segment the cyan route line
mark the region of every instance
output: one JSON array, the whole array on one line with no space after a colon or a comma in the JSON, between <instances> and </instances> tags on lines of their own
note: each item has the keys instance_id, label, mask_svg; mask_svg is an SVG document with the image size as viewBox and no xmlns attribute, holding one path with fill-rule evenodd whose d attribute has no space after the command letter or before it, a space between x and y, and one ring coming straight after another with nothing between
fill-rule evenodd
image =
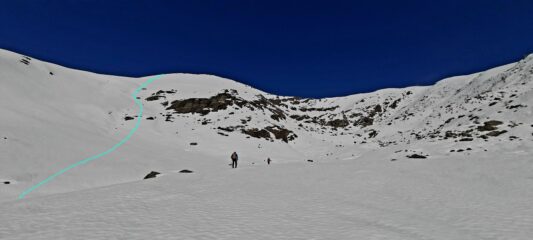
<instances>
[{"instance_id":1,"label":"cyan route line","mask_svg":"<svg viewBox=\"0 0 533 240\"><path fill-rule=\"evenodd\" d=\"M110 149L77 162L53 174L42 181L36 184L29 188L19 195L18 199L23 199L26 195L43 185L73 168L85 164L102 157L114 151L119 147L127 142L138 129L140 125L142 118L143 110L143 106L141 100L137 99L137 94L144 88L151 84L154 80L159 79L161 75L156 76L152 77L138 87L132 94L134 102L138 105L139 109L137 120L133 129L131 129L127 136L123 138L120 142L111 147Z\"/></svg>"}]
</instances>

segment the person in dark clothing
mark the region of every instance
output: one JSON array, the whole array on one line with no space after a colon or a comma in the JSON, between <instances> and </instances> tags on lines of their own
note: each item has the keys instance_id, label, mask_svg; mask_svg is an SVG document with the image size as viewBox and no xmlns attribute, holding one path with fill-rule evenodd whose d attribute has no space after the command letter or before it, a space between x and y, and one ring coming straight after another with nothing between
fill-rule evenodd
<instances>
[{"instance_id":1,"label":"person in dark clothing","mask_svg":"<svg viewBox=\"0 0 533 240\"><path fill-rule=\"evenodd\" d=\"M237 168L237 166L238 156L236 152L233 152L231 156L232 164L232 168Z\"/></svg>"},{"instance_id":2,"label":"person in dark clothing","mask_svg":"<svg viewBox=\"0 0 533 240\"><path fill-rule=\"evenodd\" d=\"M270 165L271 159L269 158L267 158L267 164Z\"/></svg>"}]
</instances>

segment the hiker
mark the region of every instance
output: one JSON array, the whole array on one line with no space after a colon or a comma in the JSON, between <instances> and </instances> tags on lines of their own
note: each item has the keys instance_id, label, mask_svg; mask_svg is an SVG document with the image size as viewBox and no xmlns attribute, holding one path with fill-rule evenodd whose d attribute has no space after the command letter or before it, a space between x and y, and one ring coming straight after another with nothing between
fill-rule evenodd
<instances>
[{"instance_id":1,"label":"hiker","mask_svg":"<svg viewBox=\"0 0 533 240\"><path fill-rule=\"evenodd\" d=\"M271 159L269 158L267 158L267 164L270 165Z\"/></svg>"},{"instance_id":2,"label":"hiker","mask_svg":"<svg viewBox=\"0 0 533 240\"><path fill-rule=\"evenodd\" d=\"M236 152L233 152L231 156L232 164L232 168L237 168L237 166L238 156Z\"/></svg>"}]
</instances>

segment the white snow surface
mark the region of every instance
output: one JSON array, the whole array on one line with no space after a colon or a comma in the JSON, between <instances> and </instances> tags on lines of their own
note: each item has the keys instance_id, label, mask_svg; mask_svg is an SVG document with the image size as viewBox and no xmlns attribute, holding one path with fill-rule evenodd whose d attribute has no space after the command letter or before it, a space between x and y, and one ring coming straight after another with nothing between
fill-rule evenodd
<instances>
[{"instance_id":1,"label":"white snow surface","mask_svg":"<svg viewBox=\"0 0 533 240\"><path fill-rule=\"evenodd\" d=\"M140 93L145 109L141 126L130 141L105 157L72 169L18 201L17 196L25 190L66 166L106 150L122 139L133 127L134 121L125 121L126 116L135 117L138 111L130 95L148 77L134 78L111 76L70 69L0 49L0 239L531 239L533 232L533 54L518 62L474 74L445 79L432 86L380 90L376 92L326 99L300 99L269 94L240 83L211 75L165 74ZM211 97L226 92L239 100L223 109L201 113L178 113L161 103ZM241 130L262 129L270 126L288 129L296 136L286 142L267 132L268 138L257 138L244 134ZM229 155L234 151L239 153L239 169L229 168ZM491 120L501 121L494 129L484 129L482 125ZM155 179L141 180L150 171L162 172ZM406 157L414 153L428 156L424 159ZM152 102L145 99L151 96L161 96ZM265 163L267 156L274 160L270 166ZM260 99L267 99L268 104L258 104ZM194 173L178 173L187 168ZM281 112L282 118L271 117Z\"/></svg>"}]
</instances>

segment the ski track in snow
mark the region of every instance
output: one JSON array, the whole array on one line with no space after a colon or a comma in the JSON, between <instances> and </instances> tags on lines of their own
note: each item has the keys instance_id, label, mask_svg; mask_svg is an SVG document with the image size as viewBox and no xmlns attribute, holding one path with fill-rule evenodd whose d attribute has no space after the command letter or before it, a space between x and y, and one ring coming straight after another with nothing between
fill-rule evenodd
<instances>
[{"instance_id":1,"label":"ski track in snow","mask_svg":"<svg viewBox=\"0 0 533 240\"><path fill-rule=\"evenodd\" d=\"M126 143L130 139L140 126L142 119L143 109L143 105L141 101L137 97L138 93L144 88L157 79L161 77L161 74L156 76L152 77L138 87L131 95L135 103L138 105L139 109L137 120L134 127L121 141L109 149L105 151L82 160L75 163L59 171L48 177L44 180L29 188L19 195L18 199L23 199L26 195L43 185L57 177L65 173L71 169L81 165L86 164L92 161L100 158L115 151L119 147Z\"/></svg>"}]
</instances>

